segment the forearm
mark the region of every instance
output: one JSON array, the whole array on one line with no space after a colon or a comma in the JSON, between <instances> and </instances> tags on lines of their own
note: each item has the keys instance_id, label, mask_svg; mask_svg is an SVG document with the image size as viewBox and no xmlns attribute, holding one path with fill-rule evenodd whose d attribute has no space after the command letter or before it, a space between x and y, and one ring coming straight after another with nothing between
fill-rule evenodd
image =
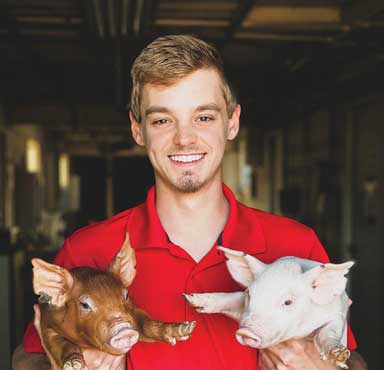
<instances>
[{"instance_id":1,"label":"forearm","mask_svg":"<svg viewBox=\"0 0 384 370\"><path fill-rule=\"evenodd\" d=\"M366 363L362 357L358 352L354 351L352 353L351 351L351 356L347 363L350 370L367 370L368 368Z\"/></svg>"},{"instance_id":2,"label":"forearm","mask_svg":"<svg viewBox=\"0 0 384 370\"><path fill-rule=\"evenodd\" d=\"M29 353L25 352L23 345L19 345L15 350L13 354L12 361L12 370L50 370L51 368L50 362L45 354L35 353Z\"/></svg>"}]
</instances>

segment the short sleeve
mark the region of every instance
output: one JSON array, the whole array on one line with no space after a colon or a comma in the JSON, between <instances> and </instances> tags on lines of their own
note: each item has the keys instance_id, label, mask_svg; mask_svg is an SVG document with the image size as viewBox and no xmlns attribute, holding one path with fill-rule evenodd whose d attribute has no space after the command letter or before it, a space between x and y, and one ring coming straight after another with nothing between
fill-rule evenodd
<instances>
[{"instance_id":1,"label":"short sleeve","mask_svg":"<svg viewBox=\"0 0 384 370\"><path fill-rule=\"evenodd\" d=\"M311 246L310 253L308 257L308 259L324 263L328 263L329 262L329 258L325 250L317 236L315 232L312 229L310 230L311 236L310 235L311 241L310 240Z\"/></svg>"}]
</instances>

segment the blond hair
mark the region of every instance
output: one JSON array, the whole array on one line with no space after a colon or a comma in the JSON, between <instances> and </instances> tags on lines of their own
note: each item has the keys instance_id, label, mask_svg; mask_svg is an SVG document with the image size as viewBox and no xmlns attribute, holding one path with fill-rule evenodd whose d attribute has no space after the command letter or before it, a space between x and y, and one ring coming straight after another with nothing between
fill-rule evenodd
<instances>
[{"instance_id":1,"label":"blond hair","mask_svg":"<svg viewBox=\"0 0 384 370\"><path fill-rule=\"evenodd\" d=\"M222 60L216 48L202 40L189 35L170 35L157 38L144 49L134 62L131 70L132 84L131 103L130 108L136 120L141 121L140 107L142 90L144 85L148 83L152 84L171 85L175 83L180 79L199 69L205 69L212 68L216 69L219 74L223 84L223 93L227 106L228 115L231 117L237 103L236 99L225 77Z\"/></svg>"}]
</instances>

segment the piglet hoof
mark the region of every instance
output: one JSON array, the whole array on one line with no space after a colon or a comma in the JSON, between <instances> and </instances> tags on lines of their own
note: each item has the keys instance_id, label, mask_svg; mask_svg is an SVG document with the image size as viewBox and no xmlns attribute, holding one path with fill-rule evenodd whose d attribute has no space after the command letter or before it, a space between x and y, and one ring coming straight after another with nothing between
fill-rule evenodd
<instances>
[{"instance_id":1,"label":"piglet hoof","mask_svg":"<svg viewBox=\"0 0 384 370\"><path fill-rule=\"evenodd\" d=\"M196 322L194 321L186 321L180 324L179 325L179 329L178 329L180 337L189 336L192 332L196 325Z\"/></svg>"},{"instance_id":2,"label":"piglet hoof","mask_svg":"<svg viewBox=\"0 0 384 370\"><path fill-rule=\"evenodd\" d=\"M212 301L209 293L204 293L206 294L183 294L184 298L188 304L195 307L197 311L197 312L204 313L209 313L214 312L214 310L210 310L209 307L213 306L213 299Z\"/></svg>"},{"instance_id":3,"label":"piglet hoof","mask_svg":"<svg viewBox=\"0 0 384 370\"><path fill-rule=\"evenodd\" d=\"M88 367L87 367L82 359L77 358L75 359L70 359L65 362L63 366L63 370L88 370Z\"/></svg>"},{"instance_id":4,"label":"piglet hoof","mask_svg":"<svg viewBox=\"0 0 384 370\"><path fill-rule=\"evenodd\" d=\"M348 365L347 367L346 362L348 360L350 356L350 352L346 347L342 346L337 346L332 348L328 356L335 364L341 368L346 369L348 369Z\"/></svg>"},{"instance_id":5,"label":"piglet hoof","mask_svg":"<svg viewBox=\"0 0 384 370\"><path fill-rule=\"evenodd\" d=\"M177 341L175 338L171 337L169 338L167 338L167 340L172 346L176 345Z\"/></svg>"},{"instance_id":6,"label":"piglet hoof","mask_svg":"<svg viewBox=\"0 0 384 370\"><path fill-rule=\"evenodd\" d=\"M177 341L183 341L189 339L190 336L196 324L195 320L191 322L187 321L186 322L178 323L172 323L166 324L164 332L164 337L165 341L166 341L172 345L175 345Z\"/></svg>"}]
</instances>

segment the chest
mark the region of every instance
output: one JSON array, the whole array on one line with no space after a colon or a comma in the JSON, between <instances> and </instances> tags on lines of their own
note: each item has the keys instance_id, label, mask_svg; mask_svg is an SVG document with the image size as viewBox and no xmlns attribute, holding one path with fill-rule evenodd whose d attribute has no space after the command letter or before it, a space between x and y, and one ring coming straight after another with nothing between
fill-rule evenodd
<instances>
[{"instance_id":1,"label":"chest","mask_svg":"<svg viewBox=\"0 0 384 370\"><path fill-rule=\"evenodd\" d=\"M179 245L196 263L200 262L207 254L211 249L212 248L212 244L211 242L207 243L201 243L201 241L198 243L191 243L189 240L188 244L186 241L185 243L181 242Z\"/></svg>"},{"instance_id":2,"label":"chest","mask_svg":"<svg viewBox=\"0 0 384 370\"><path fill-rule=\"evenodd\" d=\"M209 252L215 244L221 229L214 230L213 232L204 228L192 229L188 228L187 230L179 230L176 232L168 234L169 239L177 246L184 250L196 263L199 263Z\"/></svg>"},{"instance_id":3,"label":"chest","mask_svg":"<svg viewBox=\"0 0 384 370\"><path fill-rule=\"evenodd\" d=\"M158 319L166 321L185 320L189 319L190 315L196 315L195 310L184 301L183 293L226 291L234 291L242 289L231 277L227 269L224 258L212 252L198 263L179 247L175 246L174 250L160 249L148 249L137 251L136 255L137 261L137 275L129 288L129 293L136 304Z\"/></svg>"}]
</instances>

